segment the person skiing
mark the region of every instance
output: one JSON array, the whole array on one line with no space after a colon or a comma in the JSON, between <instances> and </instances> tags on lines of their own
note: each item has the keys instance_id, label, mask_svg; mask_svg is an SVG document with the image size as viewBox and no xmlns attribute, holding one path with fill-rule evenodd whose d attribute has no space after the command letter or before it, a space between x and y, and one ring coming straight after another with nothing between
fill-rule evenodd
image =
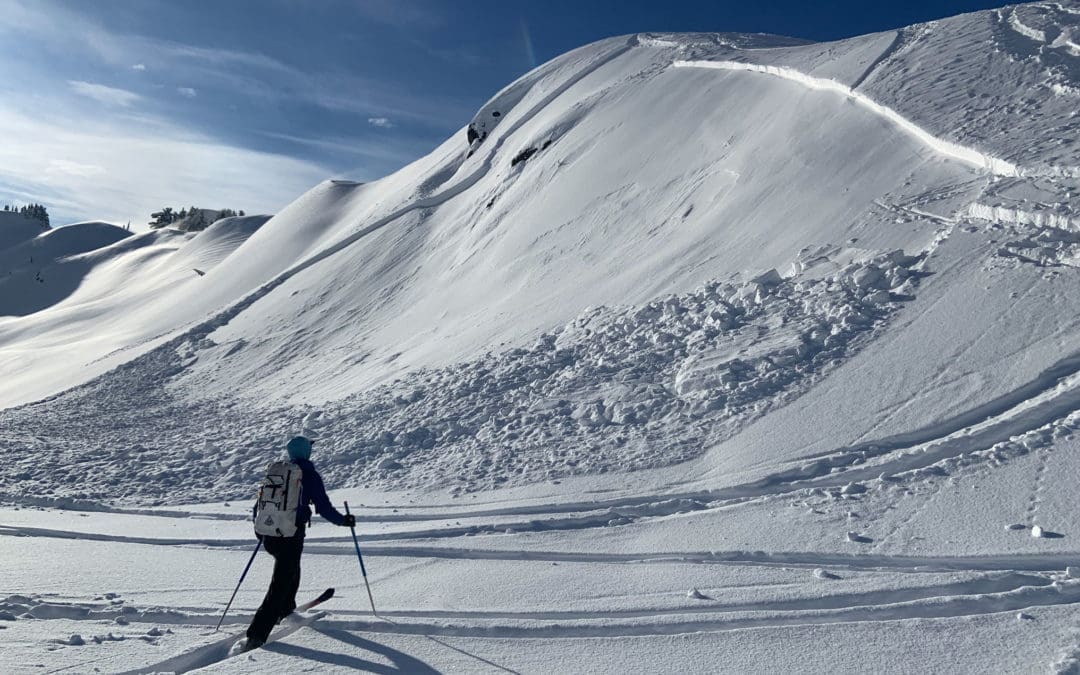
<instances>
[{"instance_id":1,"label":"person skiing","mask_svg":"<svg viewBox=\"0 0 1080 675\"><path fill-rule=\"evenodd\" d=\"M326 492L323 480L310 460L313 441L303 436L296 436L289 441L286 447L291 464L299 468L299 495L290 500L287 496L275 506L287 504L295 508L295 528L272 523L273 518L268 518L264 524L259 510L264 504L264 493L273 475L268 476L255 509L256 535L263 543L264 549L276 559L269 588L247 631L245 649L254 649L265 643L274 625L292 613L296 606L296 597L301 575L300 563L306 527L313 515L309 504L313 503L318 514L337 526L355 527L355 517L351 514L343 515L334 508ZM290 463L271 464L270 475L280 466L291 472ZM284 485L284 494L288 495L288 481L282 480L277 484ZM292 521L292 508L275 512L288 514ZM268 524L273 527L271 535L266 529Z\"/></svg>"}]
</instances>

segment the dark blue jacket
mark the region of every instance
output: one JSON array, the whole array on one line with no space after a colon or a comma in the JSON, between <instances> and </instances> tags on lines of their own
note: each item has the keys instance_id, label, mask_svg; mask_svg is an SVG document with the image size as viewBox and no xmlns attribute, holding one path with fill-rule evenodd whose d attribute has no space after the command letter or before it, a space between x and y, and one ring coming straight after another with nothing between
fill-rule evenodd
<instances>
[{"instance_id":1,"label":"dark blue jacket","mask_svg":"<svg viewBox=\"0 0 1080 675\"><path fill-rule=\"evenodd\" d=\"M291 460L302 470L302 486L301 499L297 514L297 526L304 526L310 522L312 515L312 511L309 505L313 503L318 514L335 525L344 525L345 519L344 515L337 511L331 503L326 491L323 480L310 460L298 458Z\"/></svg>"}]
</instances>

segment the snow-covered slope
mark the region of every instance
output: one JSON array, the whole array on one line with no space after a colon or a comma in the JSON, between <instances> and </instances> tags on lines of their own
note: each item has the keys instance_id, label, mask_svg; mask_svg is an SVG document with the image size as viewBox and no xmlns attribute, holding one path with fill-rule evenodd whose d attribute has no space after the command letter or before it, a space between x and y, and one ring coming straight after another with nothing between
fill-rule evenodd
<instances>
[{"instance_id":1,"label":"snow-covered slope","mask_svg":"<svg viewBox=\"0 0 1080 675\"><path fill-rule=\"evenodd\" d=\"M1 252L0 260L11 266L8 275L0 279L0 377L11 401L33 400L60 391L130 358L125 350L148 349L163 335L182 323L185 313L169 305L168 298L193 283L199 285L204 273L214 268L269 218L264 216L222 219L203 232L187 234L168 229L135 235L105 223L84 223L58 228ZM156 324L146 317L170 317Z\"/></svg>"},{"instance_id":2,"label":"snow-covered slope","mask_svg":"<svg viewBox=\"0 0 1080 675\"><path fill-rule=\"evenodd\" d=\"M151 517L128 512L86 528L8 513L6 534L31 534L42 551L56 538L93 538L108 546L245 546L244 504L178 510L178 502L244 500L275 448L299 430L319 437L317 463L331 486L368 505L364 536L384 560L392 614L408 624L337 620L334 636L366 631L502 639L492 658L537 671L573 637L595 639L594 668L615 671L621 636L649 636L633 657L660 667L664 636L707 633L691 650L723 650L733 670L766 669L767 655L748 656L723 631L752 627L805 644L810 664L865 671L858 650L827 651L847 631L876 639L873 622L897 622L939 670L1020 670L1075 659L1077 639L1062 636L1080 593L1065 569L1078 555L1069 498L1080 405L1080 147L1080 57L1072 37L1080 22L1076 5L1040 2L825 44L758 35L644 34L603 40L555 59L510 85L476 113L488 135L469 146L464 130L412 165L373 184L325 181L268 221L230 218L195 236L156 231L56 262L80 284L64 298L0 320L1 496L19 504L138 509L168 503L175 535L124 535L119 524ZM671 566L657 578L614 584L632 561ZM349 554L351 541L321 534L308 549L325 556ZM918 672L927 662L881 647L876 662ZM970 639L957 658L937 636L962 628ZM478 577L494 580L491 601L470 606ZM546 639L533 657L517 657L517 637ZM513 583L535 573L540 581L513 597ZM8 599L32 616L45 601ZM105 609L81 605L56 612L94 616ZM539 603L542 585L573 589ZM1049 633L1014 614L1032 608ZM440 590L414 608L416 586ZM195 513L218 523L206 537ZM428 576L403 571L417 558Z\"/></svg>"},{"instance_id":3,"label":"snow-covered slope","mask_svg":"<svg viewBox=\"0 0 1080 675\"><path fill-rule=\"evenodd\" d=\"M0 251L23 243L34 238L47 228L39 221L24 216L14 211L0 211Z\"/></svg>"}]
</instances>

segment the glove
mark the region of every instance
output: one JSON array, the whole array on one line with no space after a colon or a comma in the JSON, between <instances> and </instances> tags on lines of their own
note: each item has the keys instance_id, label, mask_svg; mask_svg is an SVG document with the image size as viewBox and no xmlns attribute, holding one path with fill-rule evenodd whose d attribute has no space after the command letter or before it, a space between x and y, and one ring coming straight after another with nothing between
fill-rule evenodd
<instances>
[{"instance_id":1,"label":"glove","mask_svg":"<svg viewBox=\"0 0 1080 675\"><path fill-rule=\"evenodd\" d=\"M344 526L352 528L355 527L356 521L355 516L351 514L347 514L344 517L343 527Z\"/></svg>"}]
</instances>

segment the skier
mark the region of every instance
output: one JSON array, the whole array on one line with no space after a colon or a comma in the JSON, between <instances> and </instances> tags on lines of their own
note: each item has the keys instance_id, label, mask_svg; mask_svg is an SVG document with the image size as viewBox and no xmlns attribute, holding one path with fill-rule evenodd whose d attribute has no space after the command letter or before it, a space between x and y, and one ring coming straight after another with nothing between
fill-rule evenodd
<instances>
[{"instance_id":1,"label":"skier","mask_svg":"<svg viewBox=\"0 0 1080 675\"><path fill-rule=\"evenodd\" d=\"M256 536L261 539L266 550L275 560L272 579L266 595L246 633L245 650L257 648L265 643L274 625L287 616L296 608L296 594L299 586L301 571L300 563L306 526L311 520L312 513L309 504L313 503L318 514L337 526L355 527L355 516L340 514L330 502L321 477L310 460L313 441L303 436L296 436L289 441L286 447L290 461L301 471L299 500L295 500L295 534L288 534L292 527L275 528L278 536L257 530ZM257 517L260 504L256 504ZM271 465L271 470L280 464Z\"/></svg>"}]
</instances>

